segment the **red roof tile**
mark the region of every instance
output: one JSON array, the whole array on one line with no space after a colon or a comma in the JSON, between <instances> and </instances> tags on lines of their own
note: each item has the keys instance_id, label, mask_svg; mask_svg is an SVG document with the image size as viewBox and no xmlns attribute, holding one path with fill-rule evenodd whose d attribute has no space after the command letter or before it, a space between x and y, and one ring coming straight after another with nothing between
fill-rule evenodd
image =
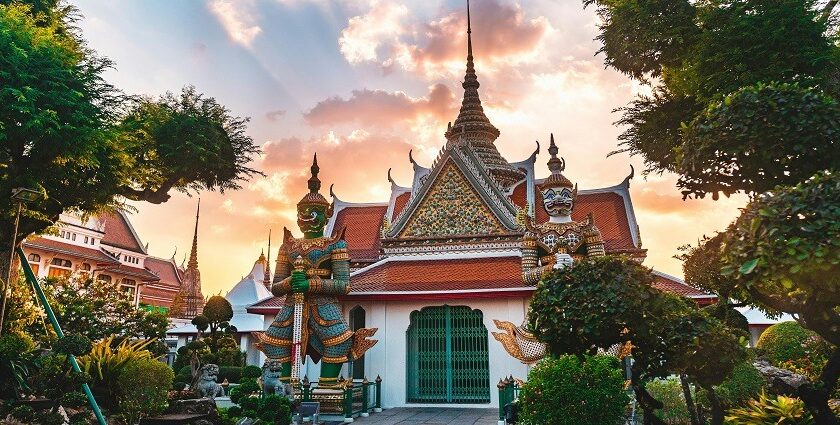
<instances>
[{"instance_id":1,"label":"red roof tile","mask_svg":"<svg viewBox=\"0 0 840 425\"><path fill-rule=\"evenodd\" d=\"M101 214L99 218L104 222L105 234L101 242L112 246L140 253L144 253L144 249L133 233L130 225L124 215L118 212Z\"/></svg>"},{"instance_id":2,"label":"red roof tile","mask_svg":"<svg viewBox=\"0 0 840 425\"><path fill-rule=\"evenodd\" d=\"M108 267L103 271L108 272L116 273L140 279L143 282L155 282L160 280L158 276L143 268L137 268L122 264L112 266Z\"/></svg>"},{"instance_id":3,"label":"red roof tile","mask_svg":"<svg viewBox=\"0 0 840 425\"><path fill-rule=\"evenodd\" d=\"M394 203L393 215L392 215L391 219L392 223L394 220L400 213L407 204L411 196L411 192L405 192L405 193L398 195L395 200Z\"/></svg>"},{"instance_id":4,"label":"red roof tile","mask_svg":"<svg viewBox=\"0 0 840 425\"><path fill-rule=\"evenodd\" d=\"M259 313L260 311L267 310L272 311L279 308L283 306L285 302L285 296L281 297L272 296L272 297L262 300L248 307L247 310L250 313Z\"/></svg>"},{"instance_id":5,"label":"red roof tile","mask_svg":"<svg viewBox=\"0 0 840 425\"><path fill-rule=\"evenodd\" d=\"M170 285L177 288L180 287L181 281L181 277L176 267L171 260L166 260L154 257L147 257L145 261L145 267L160 278L160 283Z\"/></svg>"},{"instance_id":6,"label":"red roof tile","mask_svg":"<svg viewBox=\"0 0 840 425\"><path fill-rule=\"evenodd\" d=\"M353 276L351 283L351 294L361 292L402 291L445 291L514 288L525 288L521 275L521 261L519 257L496 257L492 258L475 258L440 260L395 261L385 262Z\"/></svg>"},{"instance_id":7,"label":"red roof tile","mask_svg":"<svg viewBox=\"0 0 840 425\"><path fill-rule=\"evenodd\" d=\"M62 254L70 256L77 257L94 261L98 265L115 265L120 264L118 260L99 249L83 247L40 237L37 237L24 242L24 248L35 249Z\"/></svg>"},{"instance_id":8,"label":"red roof tile","mask_svg":"<svg viewBox=\"0 0 840 425\"><path fill-rule=\"evenodd\" d=\"M582 220L590 213L592 213L595 224L600 230L605 243L605 248L608 253L638 249L634 244L623 197L616 192L597 192L595 193L582 193L578 194L572 216L573 220ZM541 194L537 190L536 195L536 218L539 223L548 222L548 215L543 206Z\"/></svg>"},{"instance_id":9,"label":"red roof tile","mask_svg":"<svg viewBox=\"0 0 840 425\"><path fill-rule=\"evenodd\" d=\"M715 296L690 286L683 281L672 276L670 276L660 272L654 272L655 280L652 286L664 292L667 292L686 297L699 298L714 298Z\"/></svg>"},{"instance_id":10,"label":"red roof tile","mask_svg":"<svg viewBox=\"0 0 840 425\"><path fill-rule=\"evenodd\" d=\"M380 240L380 230L384 216L387 210L387 206L350 206L342 209L337 213L334 229L334 235L346 226L345 239L348 245L348 251L353 261L374 260L378 259L381 245Z\"/></svg>"}]
</instances>

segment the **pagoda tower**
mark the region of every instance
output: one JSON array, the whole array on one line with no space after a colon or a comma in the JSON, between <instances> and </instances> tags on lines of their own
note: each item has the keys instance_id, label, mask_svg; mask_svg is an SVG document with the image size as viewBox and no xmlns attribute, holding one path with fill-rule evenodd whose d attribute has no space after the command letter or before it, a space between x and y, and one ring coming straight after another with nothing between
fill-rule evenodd
<instances>
[{"instance_id":1,"label":"pagoda tower","mask_svg":"<svg viewBox=\"0 0 840 425\"><path fill-rule=\"evenodd\" d=\"M200 206L200 198L197 207L194 235L190 256L184 275L182 284L172 303L169 313L171 318L191 319L203 313L204 299L201 289L201 281L197 258L197 248L198 244L197 237Z\"/></svg>"},{"instance_id":2,"label":"pagoda tower","mask_svg":"<svg viewBox=\"0 0 840 425\"><path fill-rule=\"evenodd\" d=\"M499 152L494 143L501 133L490 121L484 113L478 91L480 85L478 81L473 60L473 51L472 47L469 2L467 0L467 54L466 71L463 84L464 94L459 113L453 125L448 126L445 136L447 143L469 143L473 151L485 166L496 181L504 188L508 188L525 177L525 173L511 165Z\"/></svg>"}]
</instances>

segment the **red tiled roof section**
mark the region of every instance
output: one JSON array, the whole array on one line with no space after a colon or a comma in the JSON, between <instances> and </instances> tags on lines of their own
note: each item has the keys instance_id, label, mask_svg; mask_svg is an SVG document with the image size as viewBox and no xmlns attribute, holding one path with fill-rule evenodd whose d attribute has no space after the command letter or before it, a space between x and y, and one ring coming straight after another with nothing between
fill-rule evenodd
<instances>
[{"instance_id":1,"label":"red tiled roof section","mask_svg":"<svg viewBox=\"0 0 840 425\"><path fill-rule=\"evenodd\" d=\"M256 303L246 309L250 312L251 308L258 309L275 309L283 306L285 302L285 296L282 297L272 296Z\"/></svg>"},{"instance_id":2,"label":"red tiled roof section","mask_svg":"<svg viewBox=\"0 0 840 425\"><path fill-rule=\"evenodd\" d=\"M686 297L707 297L711 298L715 295L708 294L700 290L690 286L683 282L658 274L654 274L655 280L652 286L664 292L667 292Z\"/></svg>"},{"instance_id":3,"label":"red tiled roof section","mask_svg":"<svg viewBox=\"0 0 840 425\"><path fill-rule=\"evenodd\" d=\"M106 273L111 272L139 279L143 282L155 282L160 280L158 276L143 268L139 268L121 264L108 267L103 271Z\"/></svg>"},{"instance_id":4,"label":"red tiled roof section","mask_svg":"<svg viewBox=\"0 0 840 425\"><path fill-rule=\"evenodd\" d=\"M40 237L38 237L24 241L24 246L31 249L35 249L78 257L91 260L97 264L102 265L118 265L119 261L99 249L83 247Z\"/></svg>"},{"instance_id":5,"label":"red tiled roof section","mask_svg":"<svg viewBox=\"0 0 840 425\"><path fill-rule=\"evenodd\" d=\"M409 191L404 193L397 196L394 202L393 216L391 218L391 222L398 217L400 213L407 204L410 199L411 194Z\"/></svg>"},{"instance_id":6,"label":"red tiled roof section","mask_svg":"<svg viewBox=\"0 0 840 425\"><path fill-rule=\"evenodd\" d=\"M634 244L623 197L616 192L599 192L595 193L578 194L572 216L573 220L582 220L592 212L595 224L600 230L605 243L605 248L608 253L612 252L638 249ZM541 193L536 191L536 217L539 224L548 221L548 215L544 208Z\"/></svg>"},{"instance_id":7,"label":"red tiled roof section","mask_svg":"<svg viewBox=\"0 0 840 425\"><path fill-rule=\"evenodd\" d=\"M381 245L380 236L380 229L383 218L387 210L387 206L351 206L341 209L338 213L334 227L334 234L340 232L342 228L346 227L345 239L347 243L350 256L353 261L374 260L378 259Z\"/></svg>"},{"instance_id":8,"label":"red tiled roof section","mask_svg":"<svg viewBox=\"0 0 840 425\"><path fill-rule=\"evenodd\" d=\"M174 286L175 287L180 287L181 281L180 275L172 261L153 257L147 257L145 261L145 267L160 278L160 283Z\"/></svg>"},{"instance_id":9,"label":"red tiled roof section","mask_svg":"<svg viewBox=\"0 0 840 425\"><path fill-rule=\"evenodd\" d=\"M496 257L494 258L483 258L415 261L395 261L387 262L355 275L351 280L351 293L393 291L442 291L513 288L525 288L521 275L520 257Z\"/></svg>"},{"instance_id":10,"label":"red tiled roof section","mask_svg":"<svg viewBox=\"0 0 840 425\"><path fill-rule=\"evenodd\" d=\"M516 186L510 196L511 201L518 207L522 208L527 205L527 181L523 181Z\"/></svg>"},{"instance_id":11,"label":"red tiled roof section","mask_svg":"<svg viewBox=\"0 0 840 425\"><path fill-rule=\"evenodd\" d=\"M128 222L124 215L118 212L101 214L99 218L104 222L104 230L105 234L101 242L112 246L140 253L144 252L143 248L140 243L134 235Z\"/></svg>"}]
</instances>

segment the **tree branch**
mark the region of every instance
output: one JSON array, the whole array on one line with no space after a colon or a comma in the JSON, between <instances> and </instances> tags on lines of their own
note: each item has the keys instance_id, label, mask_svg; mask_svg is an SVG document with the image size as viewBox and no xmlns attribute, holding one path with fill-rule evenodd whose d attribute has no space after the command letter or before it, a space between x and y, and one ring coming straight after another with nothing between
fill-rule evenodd
<instances>
[{"instance_id":1,"label":"tree branch","mask_svg":"<svg viewBox=\"0 0 840 425\"><path fill-rule=\"evenodd\" d=\"M833 10L840 2L840 0L829 0L825 5L822 10L821 15L821 19L823 20L827 20L830 16Z\"/></svg>"}]
</instances>

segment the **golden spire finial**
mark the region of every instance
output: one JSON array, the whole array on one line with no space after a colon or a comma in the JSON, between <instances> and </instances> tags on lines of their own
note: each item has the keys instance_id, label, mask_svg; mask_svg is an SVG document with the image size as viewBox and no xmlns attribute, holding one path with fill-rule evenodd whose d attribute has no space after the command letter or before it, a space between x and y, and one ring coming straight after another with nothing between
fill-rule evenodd
<instances>
[{"instance_id":1,"label":"golden spire finial","mask_svg":"<svg viewBox=\"0 0 840 425\"><path fill-rule=\"evenodd\" d=\"M198 226L200 207L200 199L199 197L197 206L195 226L193 242L188 264L188 267L193 268L197 268L198 263L197 262L197 240Z\"/></svg>"}]
</instances>

